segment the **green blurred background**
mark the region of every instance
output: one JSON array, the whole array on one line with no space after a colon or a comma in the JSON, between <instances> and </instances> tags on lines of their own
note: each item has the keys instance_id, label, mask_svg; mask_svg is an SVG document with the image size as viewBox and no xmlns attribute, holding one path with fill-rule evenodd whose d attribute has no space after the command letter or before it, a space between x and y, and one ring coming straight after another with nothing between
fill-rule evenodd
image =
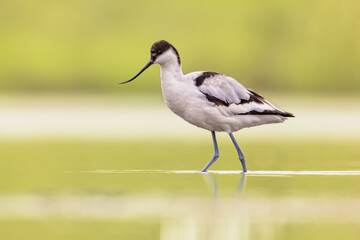
<instances>
[{"instance_id":1,"label":"green blurred background","mask_svg":"<svg viewBox=\"0 0 360 240\"><path fill-rule=\"evenodd\" d=\"M149 59L149 48L154 41L165 39L172 43L179 51L182 59L184 73L199 70L212 70L234 77L249 87L260 90L341 94L357 94L360 90L360 16L358 12L360 5L358 0L339 1L335 0L289 1L284 0L262 1L119 1L82 0L68 1L46 1L2 0L0 6L0 91L7 93L57 92L126 93L114 84L132 77ZM130 88L125 92L157 92L160 86L158 70L153 69L149 71Z\"/></svg>"},{"instance_id":2,"label":"green blurred background","mask_svg":"<svg viewBox=\"0 0 360 240\"><path fill-rule=\"evenodd\" d=\"M174 239L186 230L199 235L182 239L231 239L222 237L210 237L216 227L225 232L228 225L237 230L245 225L245 239L318 239L359 239L360 211L359 205L360 133L360 0L348 0L200 1L46 0L0 0L0 230L5 239L158 239L166 234L167 227ZM235 133L246 156L249 170L282 171L355 171L352 175L311 174L298 176L287 174L247 175L244 202L233 196L239 185L240 174L213 175L145 172L155 170L200 170L214 153L210 133L192 126L173 115L161 100L159 68L155 65L129 85L115 85L134 76L149 60L151 43L163 39L171 42L181 54L183 73L206 70L219 72L233 77L296 116L283 124L265 126ZM240 164L230 139L224 134L218 134L221 156L211 170L240 170ZM253 201L245 215L234 212L222 213L227 206L245 205ZM220 199L225 198L226 204L212 200L218 187ZM276 206L279 200L282 205L275 214L266 213ZM190 214L175 220L179 209ZM267 205L263 215L250 214ZM282 216L279 224L270 223L274 216ZM107 203L121 202L107 211ZM213 224L214 220L227 222L232 224ZM293 206L306 206L294 212ZM215 207L221 214L212 214ZM190 225L176 224L183 220ZM144 170L140 174L131 170ZM190 215L203 216L199 219Z\"/></svg>"}]
</instances>

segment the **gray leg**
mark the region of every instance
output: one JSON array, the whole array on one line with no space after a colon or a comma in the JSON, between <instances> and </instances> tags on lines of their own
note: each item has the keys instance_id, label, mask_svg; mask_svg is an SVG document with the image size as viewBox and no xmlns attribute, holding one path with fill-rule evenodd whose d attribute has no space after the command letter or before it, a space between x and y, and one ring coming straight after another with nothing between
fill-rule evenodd
<instances>
[{"instance_id":1,"label":"gray leg","mask_svg":"<svg viewBox=\"0 0 360 240\"><path fill-rule=\"evenodd\" d=\"M238 155L242 165L243 171L243 172L247 172L247 168L246 166L245 159L244 155L236 141L232 133L230 131L229 134L237 151Z\"/></svg>"},{"instance_id":2,"label":"gray leg","mask_svg":"<svg viewBox=\"0 0 360 240\"><path fill-rule=\"evenodd\" d=\"M212 158L208 163L202 170L202 172L206 172L209 167L218 159L219 155L219 151L217 143L216 136L214 131L211 131L212 135L214 147L215 152Z\"/></svg>"}]
</instances>

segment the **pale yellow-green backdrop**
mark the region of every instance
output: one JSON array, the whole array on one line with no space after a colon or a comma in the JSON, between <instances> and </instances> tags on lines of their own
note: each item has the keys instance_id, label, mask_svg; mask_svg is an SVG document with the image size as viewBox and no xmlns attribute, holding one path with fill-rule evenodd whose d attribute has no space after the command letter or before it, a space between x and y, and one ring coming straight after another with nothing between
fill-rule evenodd
<instances>
[{"instance_id":1,"label":"pale yellow-green backdrop","mask_svg":"<svg viewBox=\"0 0 360 240\"><path fill-rule=\"evenodd\" d=\"M45 0L0 0L0 238L6 240L29 239L43 240L140 239L252 239L301 240L305 239L358 240L360 235L360 112L360 0L263 0L204 1ZM218 173L202 174L198 173L210 159L214 152L210 133L190 125L170 112L161 99L159 68L154 65L134 81L126 85L116 85L135 75L149 61L151 43L163 39L170 41L179 50L184 73L203 70L214 71L234 77L246 86L262 94L277 106L296 115L284 123L242 130L234 134L245 154L249 173L243 174L234 146L226 133L217 133L221 157L210 169Z\"/></svg>"},{"instance_id":2,"label":"pale yellow-green backdrop","mask_svg":"<svg viewBox=\"0 0 360 240\"><path fill-rule=\"evenodd\" d=\"M149 48L154 41L164 39L169 41L179 50L182 60L184 73L196 70L212 70L232 76L254 89L279 91L342 94L357 94L360 90L360 2L356 0L339 1L335 0L321 0L289 1L285 0L267 1L124 1L77 0L73 1L46 1L6 0L0 2L0 92L82 92L103 93L112 92L122 94L129 92L155 92L159 87L159 72L154 68L148 72L131 87L124 91L113 84L127 79L136 73L149 59Z\"/></svg>"}]
</instances>

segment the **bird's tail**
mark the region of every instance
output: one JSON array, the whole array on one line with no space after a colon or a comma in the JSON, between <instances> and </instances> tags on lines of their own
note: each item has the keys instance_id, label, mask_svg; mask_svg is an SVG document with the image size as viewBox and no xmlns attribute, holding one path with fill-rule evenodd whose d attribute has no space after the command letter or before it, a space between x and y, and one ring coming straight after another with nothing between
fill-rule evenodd
<instances>
[{"instance_id":1,"label":"bird's tail","mask_svg":"<svg viewBox=\"0 0 360 240\"><path fill-rule=\"evenodd\" d=\"M294 114L287 112L282 112L280 115L284 117L295 117Z\"/></svg>"}]
</instances>

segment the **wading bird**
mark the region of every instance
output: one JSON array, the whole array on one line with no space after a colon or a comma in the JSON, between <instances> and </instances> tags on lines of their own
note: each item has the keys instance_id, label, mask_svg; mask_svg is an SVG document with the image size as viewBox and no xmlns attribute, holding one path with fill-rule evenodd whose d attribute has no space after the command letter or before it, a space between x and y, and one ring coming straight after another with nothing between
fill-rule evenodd
<instances>
[{"instance_id":1,"label":"wading bird","mask_svg":"<svg viewBox=\"0 0 360 240\"><path fill-rule=\"evenodd\" d=\"M244 155L236 141L232 133L241 129L271 123L279 123L294 115L279 109L252 90L246 88L236 80L230 77L214 72L202 71L194 72L184 75L181 69L181 61L177 50L167 41L161 40L153 44L151 48L151 59L139 73L129 80L119 84L128 83L136 78L151 65L156 64L160 64L161 76L161 86L164 99L168 107L176 114L188 122L198 127L211 131L215 152L212 158L202 170L204 173L219 158L219 152L215 132L227 132L236 148L244 172L247 171Z\"/></svg>"}]
</instances>

